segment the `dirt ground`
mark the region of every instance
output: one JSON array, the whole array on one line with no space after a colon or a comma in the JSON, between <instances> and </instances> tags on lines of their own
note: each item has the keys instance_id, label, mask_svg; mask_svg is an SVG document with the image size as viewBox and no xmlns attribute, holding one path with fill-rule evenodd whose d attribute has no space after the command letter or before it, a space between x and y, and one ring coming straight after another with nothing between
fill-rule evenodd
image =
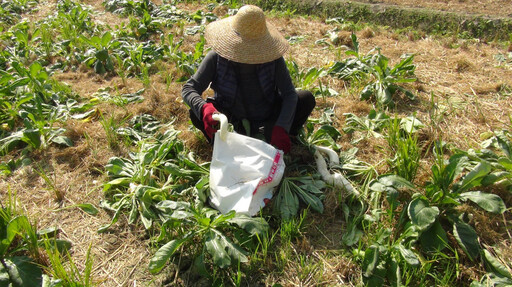
<instances>
[{"instance_id":1,"label":"dirt ground","mask_svg":"<svg viewBox=\"0 0 512 287\"><path fill-rule=\"evenodd\" d=\"M480 1L462 0L387 0L358 0L355 2L360 2L376 4L386 4L397 5L401 7L422 8L427 8L440 11L452 12L466 14L480 15L498 17L512 17L512 3L508 0L482 0Z\"/></svg>"},{"instance_id":2,"label":"dirt ground","mask_svg":"<svg viewBox=\"0 0 512 287\"><path fill-rule=\"evenodd\" d=\"M7 190L16 195L20 209L37 221L40 228L59 226L60 236L74 243L72 256L79 268L84 268L85 256L90 244L94 260L93 277L101 286L167 286L180 285L180 274L164 274L154 277L148 273L148 262L154 251L148 236L141 228L128 225L124 214L107 234L98 234L95 230L111 221L111 215L102 210L94 217L74 208L60 209L78 203L92 203L96 205L103 199L102 184L105 180L104 166L110 156L126 154L124 150L113 150L108 147L105 133L99 121L84 123L70 121L66 127L75 142L75 147L64 149L51 147L34 155L37 164L47 168L49 177L60 191L65 192L65 201L61 206L55 202L54 190L37 174L36 164L18 171L10 177L0 179L0 197L3 203L7 200ZM410 31L399 33L383 28L367 28L357 33L363 54L378 46L394 66L402 55L413 53L418 81L408 87L417 95L417 101L403 101L395 112L401 115L416 114L426 125L425 143L439 137L463 149L478 148L483 133L510 127L512 102L512 63L499 63L495 56L512 51L510 43L484 43L478 40L464 40L453 38L440 38ZM158 72L152 78L151 89L145 92L145 102L124 110L109 106L100 106L104 114L120 119L130 114L149 112L166 122L176 118L175 124L183 133L187 146L207 161L211 148L191 132L187 120L187 112L180 96L181 84L172 82L168 89ZM344 47L340 45L322 46L315 44L317 40L326 37L327 32L335 28L334 24L329 25L307 17L270 18L271 22L286 36L296 35L304 37L303 41L293 45L284 58L296 60L301 68L320 67L345 58ZM143 86L136 78L124 82L118 77L106 79L85 70L54 75L57 79L70 84L79 95L87 99L100 88L117 87L120 92L135 92ZM344 123L343 113L366 115L373 105L360 101L356 92L346 83L331 78L325 84L341 93L338 98L318 99L318 109L312 116L318 118L323 107L335 107L336 127L341 130ZM509 0L495 1L412 1L384 0L390 4L427 7L435 9L504 16L510 15L512 8ZM359 142L360 158L376 164L382 155L375 146ZM102 11L101 0L85 1L101 12L96 18L106 23L120 21L117 16ZM350 137L344 135L341 142L344 148L351 148ZM324 244L323 249L337 249L340 243L333 242ZM186 43L192 48L198 38L186 36ZM197 6L179 6L188 13L194 13ZM266 284L279 283L277 277L270 274ZM56 0L49 0L45 4L55 5ZM510 246L509 238L500 244ZM331 281L333 286L340 281ZM335 223L341 228L339 220Z\"/></svg>"}]
</instances>

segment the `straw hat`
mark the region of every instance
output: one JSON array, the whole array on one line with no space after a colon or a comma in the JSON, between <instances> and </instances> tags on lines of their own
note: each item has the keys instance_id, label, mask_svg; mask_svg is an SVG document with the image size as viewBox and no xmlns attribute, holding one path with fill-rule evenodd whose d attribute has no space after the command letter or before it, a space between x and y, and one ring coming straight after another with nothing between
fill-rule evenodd
<instances>
[{"instance_id":1,"label":"straw hat","mask_svg":"<svg viewBox=\"0 0 512 287\"><path fill-rule=\"evenodd\" d=\"M219 55L225 58L236 62L250 64L257 64L269 62L279 58L285 53L289 46L287 40L278 32L276 28L265 20L265 16L263 12L259 7L251 5L246 5L241 7L236 15L213 22L208 25L205 30L205 37L207 41Z\"/></svg>"}]
</instances>

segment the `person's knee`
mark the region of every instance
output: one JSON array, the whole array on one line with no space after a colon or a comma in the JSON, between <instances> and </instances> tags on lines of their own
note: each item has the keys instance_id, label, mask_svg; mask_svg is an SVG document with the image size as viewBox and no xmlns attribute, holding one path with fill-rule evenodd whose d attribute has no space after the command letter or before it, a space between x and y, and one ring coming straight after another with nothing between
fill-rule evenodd
<instances>
[{"instance_id":1,"label":"person's knee","mask_svg":"<svg viewBox=\"0 0 512 287\"><path fill-rule=\"evenodd\" d=\"M314 95L310 92L308 92L308 98L307 96L308 105L311 109L312 111L316 105L316 99Z\"/></svg>"},{"instance_id":2,"label":"person's knee","mask_svg":"<svg viewBox=\"0 0 512 287\"><path fill-rule=\"evenodd\" d=\"M310 91L304 91L306 90L299 92L299 99L300 105L304 107L307 110L312 111L316 105L316 100L314 96Z\"/></svg>"}]
</instances>

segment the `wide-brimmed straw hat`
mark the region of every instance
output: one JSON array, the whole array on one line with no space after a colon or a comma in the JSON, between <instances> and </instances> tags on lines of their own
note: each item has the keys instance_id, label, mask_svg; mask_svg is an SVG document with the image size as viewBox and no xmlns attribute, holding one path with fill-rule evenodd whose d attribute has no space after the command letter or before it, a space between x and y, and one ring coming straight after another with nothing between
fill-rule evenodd
<instances>
[{"instance_id":1,"label":"wide-brimmed straw hat","mask_svg":"<svg viewBox=\"0 0 512 287\"><path fill-rule=\"evenodd\" d=\"M221 56L229 60L241 63L252 64L259 64L269 62L280 58L287 50L289 46L288 42L279 32L275 27L266 21L265 16L261 8L251 5L245 5L239 9L238 14L210 23L205 30L205 37L208 44Z\"/></svg>"}]
</instances>

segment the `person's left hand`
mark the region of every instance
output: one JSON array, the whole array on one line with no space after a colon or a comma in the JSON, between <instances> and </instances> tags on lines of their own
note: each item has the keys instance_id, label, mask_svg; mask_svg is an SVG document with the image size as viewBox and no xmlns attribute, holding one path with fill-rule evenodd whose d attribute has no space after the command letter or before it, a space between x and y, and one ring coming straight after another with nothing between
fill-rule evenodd
<instances>
[{"instance_id":1,"label":"person's left hand","mask_svg":"<svg viewBox=\"0 0 512 287\"><path fill-rule=\"evenodd\" d=\"M285 129L279 126L274 126L272 133L271 141L270 144L283 151L285 154L289 152L291 147L291 142L289 136L285 130Z\"/></svg>"}]
</instances>

